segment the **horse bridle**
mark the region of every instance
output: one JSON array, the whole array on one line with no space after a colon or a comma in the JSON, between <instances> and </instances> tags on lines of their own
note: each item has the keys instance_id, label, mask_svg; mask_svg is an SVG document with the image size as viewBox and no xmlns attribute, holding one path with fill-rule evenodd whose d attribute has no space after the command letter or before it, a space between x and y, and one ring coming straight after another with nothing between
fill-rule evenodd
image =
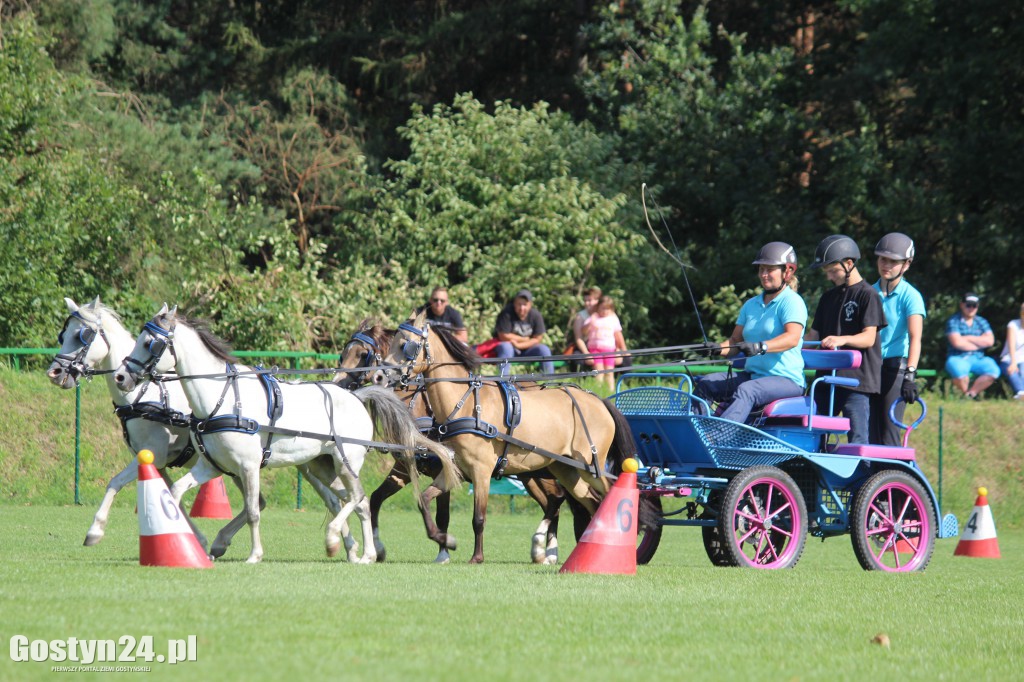
<instances>
[{"instance_id":1,"label":"horse bridle","mask_svg":"<svg viewBox=\"0 0 1024 682\"><path fill-rule=\"evenodd\" d=\"M155 366L165 351L169 349L174 357L173 337L175 323L171 322L170 329L165 329L155 322L155 318L144 325L142 334L148 334L149 338L145 343L146 350L149 354L149 358L144 361L138 360L130 355L124 359L124 365L135 380L147 376L152 376ZM141 333L139 338L143 339Z\"/></svg>"},{"instance_id":2,"label":"horse bridle","mask_svg":"<svg viewBox=\"0 0 1024 682\"><path fill-rule=\"evenodd\" d=\"M399 381L400 385L404 387L408 385L412 371L421 352L424 354L426 364L429 365L433 363L429 343L429 325L425 324L422 330L407 322L403 322L398 328L399 332L405 332L416 335L420 340L405 339L401 345L401 352L406 361L402 368L402 373Z\"/></svg>"},{"instance_id":3,"label":"horse bridle","mask_svg":"<svg viewBox=\"0 0 1024 682\"><path fill-rule=\"evenodd\" d=\"M368 352L364 356L361 363L355 367L349 369L348 371L357 370L362 370L366 372L382 363L382 357L380 351L379 344L370 336L360 331L356 331L352 336L350 340L341 353L341 357L344 358L352 344L359 342L363 344L368 348Z\"/></svg>"},{"instance_id":4,"label":"horse bridle","mask_svg":"<svg viewBox=\"0 0 1024 682\"><path fill-rule=\"evenodd\" d=\"M76 318L83 323L76 335L76 339L80 345L77 351L72 355L59 353L54 356L54 361L60 366L62 371L73 377L77 381L79 376L95 374L94 370L87 366L84 361L95 339L99 336L110 350L110 343L102 327L97 331L93 329L81 314L76 311L69 315L57 337L58 342L62 348L65 340L65 334L72 319Z\"/></svg>"}]
</instances>

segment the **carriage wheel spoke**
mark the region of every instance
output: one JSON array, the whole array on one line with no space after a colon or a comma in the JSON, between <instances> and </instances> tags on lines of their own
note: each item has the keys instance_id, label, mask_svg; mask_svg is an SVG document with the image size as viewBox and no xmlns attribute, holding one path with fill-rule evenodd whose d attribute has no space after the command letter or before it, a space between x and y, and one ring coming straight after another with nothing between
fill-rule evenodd
<instances>
[{"instance_id":1,"label":"carriage wheel spoke","mask_svg":"<svg viewBox=\"0 0 1024 682\"><path fill-rule=\"evenodd\" d=\"M747 492L747 496L749 502L753 508L759 519L764 517L763 516L760 508L759 501L753 492L753 485Z\"/></svg>"}]
</instances>

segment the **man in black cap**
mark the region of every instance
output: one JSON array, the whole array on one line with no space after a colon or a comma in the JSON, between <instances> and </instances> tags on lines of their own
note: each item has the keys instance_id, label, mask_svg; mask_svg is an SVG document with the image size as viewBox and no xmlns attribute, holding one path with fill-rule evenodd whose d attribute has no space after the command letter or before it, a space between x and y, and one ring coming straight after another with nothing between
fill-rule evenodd
<instances>
[{"instance_id":1,"label":"man in black cap","mask_svg":"<svg viewBox=\"0 0 1024 682\"><path fill-rule=\"evenodd\" d=\"M551 350L542 341L546 328L542 315L533 306L533 296L529 290L521 289L499 314L496 322L494 335L500 342L495 349L497 358L510 358L518 356L538 357L551 356ZM553 362L549 360L542 362L542 373L547 374L554 374ZM509 374L507 364L500 369L503 375Z\"/></svg>"},{"instance_id":2,"label":"man in black cap","mask_svg":"<svg viewBox=\"0 0 1024 682\"><path fill-rule=\"evenodd\" d=\"M952 378L952 382L967 398L976 399L980 397L981 393L998 379L1000 370L995 360L985 354L985 350L994 345L994 334L988 321L977 314L980 300L978 295L969 291L960 301L958 313L949 318L946 325L946 334L948 345L945 369ZM974 384L969 386L971 373L975 375Z\"/></svg>"}]
</instances>

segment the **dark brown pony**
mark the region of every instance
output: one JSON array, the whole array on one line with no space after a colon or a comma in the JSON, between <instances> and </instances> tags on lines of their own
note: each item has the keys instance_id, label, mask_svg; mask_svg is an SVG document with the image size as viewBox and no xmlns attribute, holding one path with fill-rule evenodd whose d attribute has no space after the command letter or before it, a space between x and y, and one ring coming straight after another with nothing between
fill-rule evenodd
<instances>
[{"instance_id":1,"label":"dark brown pony","mask_svg":"<svg viewBox=\"0 0 1024 682\"><path fill-rule=\"evenodd\" d=\"M386 329L376 320L364 319L340 354L338 372L332 381L351 390L370 380L369 372L374 371L388 351L396 329ZM557 537L560 507L567 498L564 490L551 474L544 470L517 475L532 499L536 501L543 511L543 518L533 537L531 557L535 563L558 563ZM379 561L384 561L385 549L379 538L379 513L384 501L398 492L410 481L410 474L402 461L396 461L395 465L370 497L371 522ZM424 391L399 390L399 396L409 405L413 415L424 428L429 428L432 421L430 409ZM450 491L437 493L436 526L446 535L450 520ZM568 497L574 516L574 529L578 540L590 518L585 508L573 499ZM432 478L441 473L440 463L433 458L418 458L417 463L418 472ZM435 562L443 563L450 560L448 549L441 545Z\"/></svg>"},{"instance_id":2,"label":"dark brown pony","mask_svg":"<svg viewBox=\"0 0 1024 682\"><path fill-rule=\"evenodd\" d=\"M511 435L504 425L506 403L496 381L486 377L477 391L470 386L469 377L476 374L480 359L474 350L456 340L443 328L426 326L423 313L413 323L401 325L383 359L384 366L373 380L393 385L416 374L424 376L429 405L445 424L478 422L495 428L487 437L476 432L458 429L443 442L455 451L455 463L474 487L474 516L475 547L470 563L483 562L483 535L491 476L501 458L507 458L504 473L514 475L546 469L556 477L566 491L592 514L610 486L610 479L604 475L608 463L618 472L624 458L632 455L634 449L631 431L625 419L611 403L575 386L555 385L519 392L522 420Z\"/></svg>"}]
</instances>

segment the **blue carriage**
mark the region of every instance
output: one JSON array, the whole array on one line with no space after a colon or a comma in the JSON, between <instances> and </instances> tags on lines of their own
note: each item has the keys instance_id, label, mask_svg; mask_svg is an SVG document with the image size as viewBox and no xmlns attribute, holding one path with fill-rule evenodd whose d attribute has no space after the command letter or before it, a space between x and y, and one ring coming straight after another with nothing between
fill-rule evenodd
<instances>
[{"instance_id":1,"label":"blue carriage","mask_svg":"<svg viewBox=\"0 0 1024 682\"><path fill-rule=\"evenodd\" d=\"M632 427L642 465L638 473L642 509L654 512L642 526L637 557L642 564L654 557L665 526L700 526L708 558L716 565L782 568L795 566L803 551L808 534L822 538L850 533L856 557L864 569L902 572L923 570L930 561L936 537L951 537L959 533L955 516L947 515L942 522L937 497L917 462L914 448L882 446L838 443L850 427L846 418L817 413L812 397L818 384L848 385L855 380L825 374L814 381L808 396L771 402L749 425L713 416L713 408L690 391L690 378L656 372L623 375L613 399ZM803 350L806 368L814 370L833 370L858 366L859 351ZM664 510L663 498L680 498L678 508ZM645 385L620 390L637 379L645 379ZM674 377L674 386L663 385L665 377Z\"/></svg>"}]
</instances>

